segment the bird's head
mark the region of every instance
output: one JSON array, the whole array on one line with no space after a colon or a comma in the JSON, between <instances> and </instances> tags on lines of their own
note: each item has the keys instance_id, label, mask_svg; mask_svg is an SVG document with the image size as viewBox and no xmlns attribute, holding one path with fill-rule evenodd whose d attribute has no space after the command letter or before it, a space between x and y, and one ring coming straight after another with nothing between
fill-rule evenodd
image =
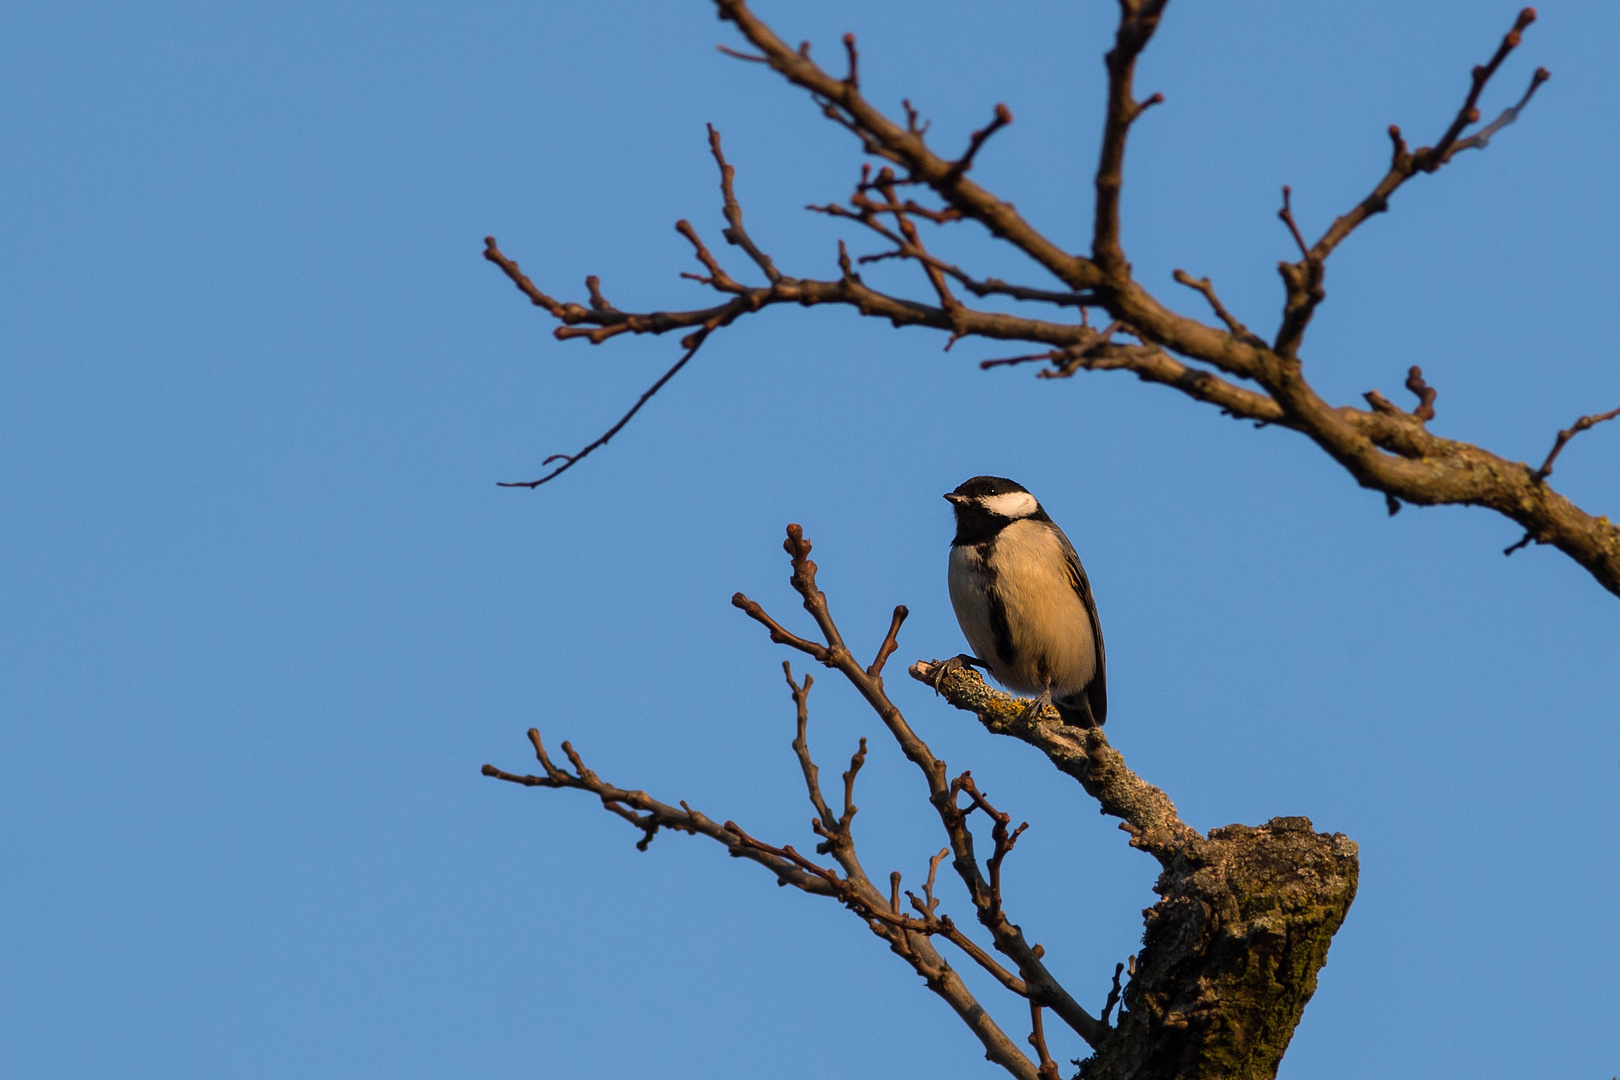
<instances>
[{"instance_id":1,"label":"bird's head","mask_svg":"<svg viewBox=\"0 0 1620 1080\"><path fill-rule=\"evenodd\" d=\"M1036 516L1042 513L1040 505L1033 495L1016 482L1005 478L988 476L977 476L966 481L943 497L953 504L958 523L987 519L1001 519L1002 523Z\"/></svg>"}]
</instances>

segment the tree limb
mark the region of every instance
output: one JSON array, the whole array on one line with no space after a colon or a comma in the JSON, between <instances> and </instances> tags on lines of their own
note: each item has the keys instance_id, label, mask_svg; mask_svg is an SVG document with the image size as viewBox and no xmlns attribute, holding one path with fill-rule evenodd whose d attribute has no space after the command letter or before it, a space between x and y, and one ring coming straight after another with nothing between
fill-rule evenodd
<instances>
[{"instance_id":1,"label":"tree limb","mask_svg":"<svg viewBox=\"0 0 1620 1080\"><path fill-rule=\"evenodd\" d=\"M1305 817L1276 817L1262 827L1231 825L1201 835L1182 821L1167 796L1132 772L1098 729L1070 728L1048 706L1039 717L1024 719L1026 701L987 687L977 672L955 668L936 678L936 661L918 662L909 670L913 677L937 689L950 704L973 714L989 732L1011 736L1037 748L1099 802L1104 813L1121 818L1133 846L1153 853L1163 869L1154 889L1162 899L1147 912L1142 952L1132 960L1130 985L1120 991L1117 970L1104 1015L1122 1000L1125 1008L1091 1059L1081 1063L1080 1079L1272 1077L1316 983L1330 943L1354 899L1359 871L1356 845L1341 834L1317 834Z\"/></svg>"},{"instance_id":2,"label":"tree limb","mask_svg":"<svg viewBox=\"0 0 1620 1080\"><path fill-rule=\"evenodd\" d=\"M732 602L769 630L772 637L839 671L869 703L925 780L929 800L946 834L947 846L931 859L921 898L907 891L911 912L901 911L900 874L891 874L887 895L877 888L859 862L853 835L855 781L867 754L864 738L845 773L841 811L827 801L807 740L809 675L799 682L784 663L797 718L793 747L812 807L818 854L831 856L837 868L755 837L731 820L719 825L682 802L679 809L601 780L565 742L573 773L552 764L536 730L529 734L544 775L513 774L485 764L483 774L519 785L587 790L644 834L637 846L644 851L660 827L702 835L769 869L780 883L839 900L908 964L975 1034L988 1057L1020 1080L1051 1080L1055 1073L1040 1017L1050 1009L1096 1051L1082 1066L1082 1077L1145 1080L1239 1075L1229 1063L1246 1062L1245 1076L1271 1076L1310 995L1330 942L1355 893L1356 846L1340 835L1315 834L1304 818L1276 818L1258 829L1235 824L1203 836L1182 821L1165 793L1137 777L1097 729L1069 728L1051 707L1026 719L1023 701L991 689L972 671L950 671L936 681L932 662L913 664L911 675L936 687L953 706L973 712L991 733L1011 735L1036 747L1122 823L1133 846L1155 855L1162 869L1132 981L1121 991L1117 970L1105 1011L1123 1003L1115 1026L1091 1016L1046 968L1044 947L1029 942L1007 913L1001 870L1022 832L965 771L953 779L886 693L879 661L862 669L834 621L801 528L790 524L784 545L792 565L791 581L821 640L794 634L741 593ZM990 1016L931 942L938 936L950 941L1031 1009L1031 1060ZM1004 965L937 909L936 873L948 857ZM989 819L992 852L981 862L968 820L977 812ZM891 654L905 609L898 608L877 654Z\"/></svg>"},{"instance_id":3,"label":"tree limb","mask_svg":"<svg viewBox=\"0 0 1620 1080\"><path fill-rule=\"evenodd\" d=\"M963 789L947 779L945 766L915 732L886 693L882 676L867 673L849 650L831 614L825 594L817 587L817 565L809 559L811 545L798 525L788 525L785 543L793 571L790 581L816 625L825 645L788 632L758 604L739 592L732 604L766 627L773 641L795 647L841 673L877 713L908 759L919 768L928 784L929 798L951 842L952 865L967 888L981 924L991 933L997 950L1014 962L1032 1000L1049 1008L1094 1046L1104 1028L1073 1000L1042 963L1039 953L1002 911L999 889L979 870L972 833L965 824L968 812L957 807L956 794Z\"/></svg>"},{"instance_id":4,"label":"tree limb","mask_svg":"<svg viewBox=\"0 0 1620 1080\"><path fill-rule=\"evenodd\" d=\"M922 131L911 124L901 127L868 102L851 83L833 77L809 59L808 48L795 52L741 0L714 0L720 19L732 22L778 73L810 92L827 116L856 135L867 152L908 170L910 181L928 185L950 206L989 229L994 236L1008 240L1075 291L1088 287L1097 274L1090 260L1067 253L1024 220L1009 203L999 199L966 177L961 158L953 161L938 156L925 143Z\"/></svg>"},{"instance_id":5,"label":"tree limb","mask_svg":"<svg viewBox=\"0 0 1620 1080\"><path fill-rule=\"evenodd\" d=\"M687 331L686 348L744 316L783 304L841 304L899 327L916 326L947 332L949 344L974 338L1031 343L1040 349L1005 361L1046 361L1046 376L1121 369L1215 406L1235 418L1298 430L1340 463L1360 485L1383 494L1387 505L1471 505L1489 508L1520 524L1529 538L1564 550L1608 590L1620 596L1620 530L1606 517L1587 512L1547 485L1547 473L1473 444L1430 434L1434 390L1409 372L1407 382L1419 399L1415 411L1402 411L1374 390L1367 409L1327 403L1307 381L1299 350L1312 314L1323 298L1322 269L1329 254L1413 175L1437 170L1464 150L1481 148L1518 116L1547 75L1539 68L1519 101L1470 135L1486 85L1518 45L1535 12L1525 8L1488 62L1475 68L1463 106L1435 146L1410 151L1394 128L1392 164L1370 194L1308 246L1286 198L1282 214L1302 249L1299 261L1281 264L1286 294L1283 320L1269 345L1225 308L1208 282L1178 271L1175 280L1202 293L1221 324L1215 327L1168 309L1133 277L1120 240L1119 207L1125 144L1130 126L1148 104L1132 97L1134 66L1157 26L1168 0L1120 0L1120 19L1108 61L1108 104L1096 180L1098 197L1091 258L1066 253L999 198L967 178L968 167L1004 116L978 131L962 156L951 160L932 151L908 102L904 124L890 119L861 96L853 40L846 42L851 74L837 78L782 42L741 0L715 0L716 8L758 51L756 58L810 93L825 115L856 135L867 152L887 163L874 178L866 172L848 206L813 208L863 225L891 246L862 260L897 258L916 261L930 285L931 303L880 292L865 285L841 242L836 280L789 277L749 238L717 133L709 145L721 172L725 234L765 274L765 285L747 285L728 274L687 222L679 224L706 272L694 278L723 296L715 306L679 311L626 312L609 305L592 279L588 304L558 301L540 290L490 240L485 252L526 296L560 322L555 335L599 343L619 334ZM1059 278L1063 291L979 278L927 250L914 221L978 221ZM1056 319L1031 318L972 308L951 291L954 285L980 297L1000 296L1053 306ZM1086 307L1098 307L1141 345L1102 341L1085 320ZM933 208L898 194L907 184L932 191L944 204ZM623 420L579 455L563 456L564 468L607 441L651 394L651 389ZM1076 306L1082 313L1078 326L1063 314Z\"/></svg>"}]
</instances>

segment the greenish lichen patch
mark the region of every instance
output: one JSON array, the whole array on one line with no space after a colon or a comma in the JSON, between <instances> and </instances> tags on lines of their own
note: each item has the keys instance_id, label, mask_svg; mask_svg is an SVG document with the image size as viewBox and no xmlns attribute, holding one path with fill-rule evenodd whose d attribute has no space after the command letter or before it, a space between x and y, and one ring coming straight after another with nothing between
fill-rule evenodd
<instances>
[{"instance_id":1,"label":"greenish lichen patch","mask_svg":"<svg viewBox=\"0 0 1620 1080\"><path fill-rule=\"evenodd\" d=\"M1126 990L1120 1024L1079 1071L1082 1080L1271 1080L1313 992L1331 942L1354 897L1358 873L1357 846L1341 835L1315 833L1306 818L1278 818L1260 828L1236 825L1215 829L1161 876L1158 889L1163 898L1149 912L1135 979Z\"/></svg>"}]
</instances>

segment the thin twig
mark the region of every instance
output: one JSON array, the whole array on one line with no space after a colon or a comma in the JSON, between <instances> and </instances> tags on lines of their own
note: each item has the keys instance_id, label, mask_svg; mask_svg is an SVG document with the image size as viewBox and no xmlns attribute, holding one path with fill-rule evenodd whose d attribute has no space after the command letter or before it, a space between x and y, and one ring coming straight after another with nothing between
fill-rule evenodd
<instances>
[{"instance_id":1,"label":"thin twig","mask_svg":"<svg viewBox=\"0 0 1620 1080\"><path fill-rule=\"evenodd\" d=\"M990 137L1003 127L1009 125L1013 119L1012 114L1005 104L998 103L995 107L992 121L986 127L976 130L971 134L968 148L961 157L951 165L946 177L952 180L959 178L970 169L977 154Z\"/></svg>"},{"instance_id":2,"label":"thin twig","mask_svg":"<svg viewBox=\"0 0 1620 1080\"><path fill-rule=\"evenodd\" d=\"M1323 285L1324 263L1306 243L1292 212L1290 187L1282 186L1282 206L1277 215L1287 226L1302 254L1298 263L1280 262L1278 269L1285 282L1287 295L1283 318L1272 347L1272 351L1291 358L1297 350L1316 307L1326 297Z\"/></svg>"},{"instance_id":3,"label":"thin twig","mask_svg":"<svg viewBox=\"0 0 1620 1080\"><path fill-rule=\"evenodd\" d=\"M869 182L863 177L850 201L854 210L838 204L808 204L805 209L829 216L858 222L896 246L892 250L861 256L858 261L864 265L892 259L914 259L936 269L954 280L978 297L1003 296L1022 301L1046 303L1061 307L1083 308L1098 304L1097 295L1089 292L1062 292L1009 283L997 278L976 279L956 265L945 262L884 225L878 217L878 213L902 213L940 224L961 220L963 215L952 209L936 210L909 200L887 204L875 202L863 194L877 187L877 181Z\"/></svg>"},{"instance_id":4,"label":"thin twig","mask_svg":"<svg viewBox=\"0 0 1620 1080\"><path fill-rule=\"evenodd\" d=\"M1037 378L1068 378L1087 365L1087 359L1109 343L1114 333L1122 329L1122 325L1117 319L1098 332L1086 342L1063 349L1054 362L1054 368L1037 372Z\"/></svg>"},{"instance_id":5,"label":"thin twig","mask_svg":"<svg viewBox=\"0 0 1620 1080\"><path fill-rule=\"evenodd\" d=\"M1419 405L1411 414L1422 423L1434 418L1436 414L1434 403L1438 392L1425 382L1421 367L1414 365L1410 367L1405 387L1419 399Z\"/></svg>"},{"instance_id":6,"label":"thin twig","mask_svg":"<svg viewBox=\"0 0 1620 1080\"><path fill-rule=\"evenodd\" d=\"M1503 128L1517 121L1522 109L1527 105L1540 86L1550 78L1550 73L1545 67L1538 67L1532 76L1531 82L1518 102L1513 106L1507 108L1489 125L1465 139L1460 140L1453 148L1452 155L1466 149L1483 149L1487 147L1491 138Z\"/></svg>"},{"instance_id":7,"label":"thin twig","mask_svg":"<svg viewBox=\"0 0 1620 1080\"><path fill-rule=\"evenodd\" d=\"M857 751L852 756L849 769L841 776L844 782L844 810L838 822L839 831L848 837L853 817L859 811L853 800L855 782L860 770L865 762L867 754L867 742L865 737L860 737Z\"/></svg>"},{"instance_id":8,"label":"thin twig","mask_svg":"<svg viewBox=\"0 0 1620 1080\"><path fill-rule=\"evenodd\" d=\"M1575 435L1596 425L1620 417L1620 408L1605 413L1582 416L1569 428L1560 431L1553 447L1542 465L1533 475L1538 484L1544 482L1553 470L1553 463L1565 446Z\"/></svg>"},{"instance_id":9,"label":"thin twig","mask_svg":"<svg viewBox=\"0 0 1620 1080\"><path fill-rule=\"evenodd\" d=\"M1301 261L1279 265L1287 290L1284 316L1272 350L1286 357L1294 357L1315 309L1326 296L1322 286L1325 263L1332 251L1368 217L1387 210L1389 197L1413 175L1436 171L1464 148L1483 148L1497 131L1514 121L1538 88L1549 77L1545 69L1538 69L1522 99L1474 137L1458 140L1465 128L1479 120L1478 100L1485 87L1507 56L1521 43L1523 30L1536 19L1534 8L1524 8L1488 63L1473 68L1469 93L1444 135L1434 146L1409 152L1398 126L1388 128L1393 149L1390 167L1371 193L1354 208L1334 221L1314 246L1306 246L1289 206L1289 188L1284 188L1284 205L1279 215L1286 222L1302 252Z\"/></svg>"},{"instance_id":10,"label":"thin twig","mask_svg":"<svg viewBox=\"0 0 1620 1080\"><path fill-rule=\"evenodd\" d=\"M1009 357L981 360L979 364L980 370L988 370L1001 366L1013 366L1029 362L1040 361L1056 361L1065 355L1065 350L1049 350L1044 352L1020 355Z\"/></svg>"},{"instance_id":11,"label":"thin twig","mask_svg":"<svg viewBox=\"0 0 1620 1080\"><path fill-rule=\"evenodd\" d=\"M1265 342L1254 334L1225 307L1219 298L1209 278L1194 279L1185 270L1177 269L1173 273L1174 280L1181 284L1201 293L1214 312L1234 335L1252 345L1265 346Z\"/></svg>"},{"instance_id":12,"label":"thin twig","mask_svg":"<svg viewBox=\"0 0 1620 1080\"><path fill-rule=\"evenodd\" d=\"M879 677L886 662L897 648L897 637L902 624L909 614L908 608L903 605L897 605L893 612L890 626L873 662L867 669L867 674L874 678Z\"/></svg>"},{"instance_id":13,"label":"thin twig","mask_svg":"<svg viewBox=\"0 0 1620 1080\"><path fill-rule=\"evenodd\" d=\"M838 821L826 803L819 784L819 769L810 755L807 739L808 711L808 693L815 680L807 673L802 684L795 682L789 661L783 661L784 676L790 688L796 712L796 734L791 746L801 767L809 798L817 814L812 826L819 835L829 835L838 829Z\"/></svg>"},{"instance_id":14,"label":"thin twig","mask_svg":"<svg viewBox=\"0 0 1620 1080\"><path fill-rule=\"evenodd\" d=\"M739 592L732 597L731 603L767 628L773 643L789 645L832 667L831 651L820 644L798 636L786 630L756 602Z\"/></svg>"},{"instance_id":15,"label":"thin twig","mask_svg":"<svg viewBox=\"0 0 1620 1080\"><path fill-rule=\"evenodd\" d=\"M783 277L774 265L773 260L756 245L744 227L742 210L734 191L735 169L727 161L722 151L720 133L711 125L706 125L711 152L720 171L723 200L723 213L729 227L722 233L728 242L743 249L772 283L780 281ZM853 55L853 42L850 38L850 47Z\"/></svg>"},{"instance_id":16,"label":"thin twig","mask_svg":"<svg viewBox=\"0 0 1620 1080\"><path fill-rule=\"evenodd\" d=\"M1120 241L1120 197L1123 186L1123 169L1126 145L1131 125L1150 107L1163 101L1162 95L1156 93L1142 102L1135 99L1133 85L1136 60L1155 32L1167 0L1122 0L1114 47L1107 53L1108 93L1102 150L1095 176L1096 201L1095 205L1092 260L1101 270L1117 279L1128 276L1129 270Z\"/></svg>"},{"instance_id":17,"label":"thin twig","mask_svg":"<svg viewBox=\"0 0 1620 1080\"><path fill-rule=\"evenodd\" d=\"M1277 215L1287 226L1297 245L1303 258L1307 260L1311 258L1311 250L1306 243L1293 215L1291 207L1291 188L1287 185L1282 186L1282 206Z\"/></svg>"},{"instance_id":18,"label":"thin twig","mask_svg":"<svg viewBox=\"0 0 1620 1080\"><path fill-rule=\"evenodd\" d=\"M543 460L542 467L560 459L564 463L535 480L524 482L497 482L497 486L535 489L562 474L592 452L606 445L666 383L676 375L696 353L708 336L709 330L702 329L682 340L687 350L671 367L640 396L635 404L609 429L575 454L553 454Z\"/></svg>"},{"instance_id":19,"label":"thin twig","mask_svg":"<svg viewBox=\"0 0 1620 1080\"><path fill-rule=\"evenodd\" d=\"M1535 8L1527 7L1520 11L1513 26L1503 39L1490 61L1472 70L1470 90L1463 105L1444 135L1434 147L1419 151L1414 156L1415 168L1431 173L1463 147L1457 140L1467 126L1479 120L1478 100L1486 85L1507 57L1522 42L1522 33L1537 17ZM1510 121L1509 112L1514 118L1536 89L1549 76L1545 69L1538 69L1528 90L1520 102L1494 124L1491 133Z\"/></svg>"},{"instance_id":20,"label":"thin twig","mask_svg":"<svg viewBox=\"0 0 1620 1080\"><path fill-rule=\"evenodd\" d=\"M1039 1062L1038 1073L1042 1080L1059 1080L1060 1075L1058 1065L1050 1058L1042 1023L1042 1007L1031 1000L1030 1009L1032 1030L1028 1040L1032 1047L1037 1051Z\"/></svg>"},{"instance_id":21,"label":"thin twig","mask_svg":"<svg viewBox=\"0 0 1620 1080\"><path fill-rule=\"evenodd\" d=\"M765 57L738 51L718 43L715 48L723 54L733 58L753 63L769 64L769 60Z\"/></svg>"}]
</instances>

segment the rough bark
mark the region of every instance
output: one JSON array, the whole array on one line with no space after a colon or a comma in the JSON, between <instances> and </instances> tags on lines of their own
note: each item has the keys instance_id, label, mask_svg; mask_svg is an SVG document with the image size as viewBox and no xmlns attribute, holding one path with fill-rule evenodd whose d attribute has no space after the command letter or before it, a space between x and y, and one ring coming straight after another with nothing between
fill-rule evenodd
<instances>
[{"instance_id":1,"label":"rough bark","mask_svg":"<svg viewBox=\"0 0 1620 1080\"><path fill-rule=\"evenodd\" d=\"M1124 994L1125 1009L1116 1028L1079 1071L1083 1080L1267 1080L1274 1077L1327 958L1329 946L1355 895L1358 872L1357 845L1342 834L1316 833L1306 817L1277 817L1260 828L1229 824L1187 845L1154 886L1162 899L1145 913L1146 927L1135 975Z\"/></svg>"},{"instance_id":2,"label":"rough bark","mask_svg":"<svg viewBox=\"0 0 1620 1080\"><path fill-rule=\"evenodd\" d=\"M1154 891L1162 898L1146 912L1143 946L1123 995L1124 1011L1077 1074L1084 1080L1263 1080L1274 1076L1327 958L1329 946L1355 896L1359 867L1356 844L1342 834L1316 833L1306 817L1277 817L1258 828L1234 823L1201 835L1181 821L1165 793L1134 775L1100 729L1080 730L1061 724L1053 710L1033 722L1022 719L1023 701L988 687L976 672L963 669L945 673L937 688L956 707L974 713L989 732L1016 738L1040 749L1060 770L1073 777L1132 835L1131 844L1154 855L1163 866ZM914 678L934 684L933 664L920 662L910 669Z\"/></svg>"}]
</instances>

